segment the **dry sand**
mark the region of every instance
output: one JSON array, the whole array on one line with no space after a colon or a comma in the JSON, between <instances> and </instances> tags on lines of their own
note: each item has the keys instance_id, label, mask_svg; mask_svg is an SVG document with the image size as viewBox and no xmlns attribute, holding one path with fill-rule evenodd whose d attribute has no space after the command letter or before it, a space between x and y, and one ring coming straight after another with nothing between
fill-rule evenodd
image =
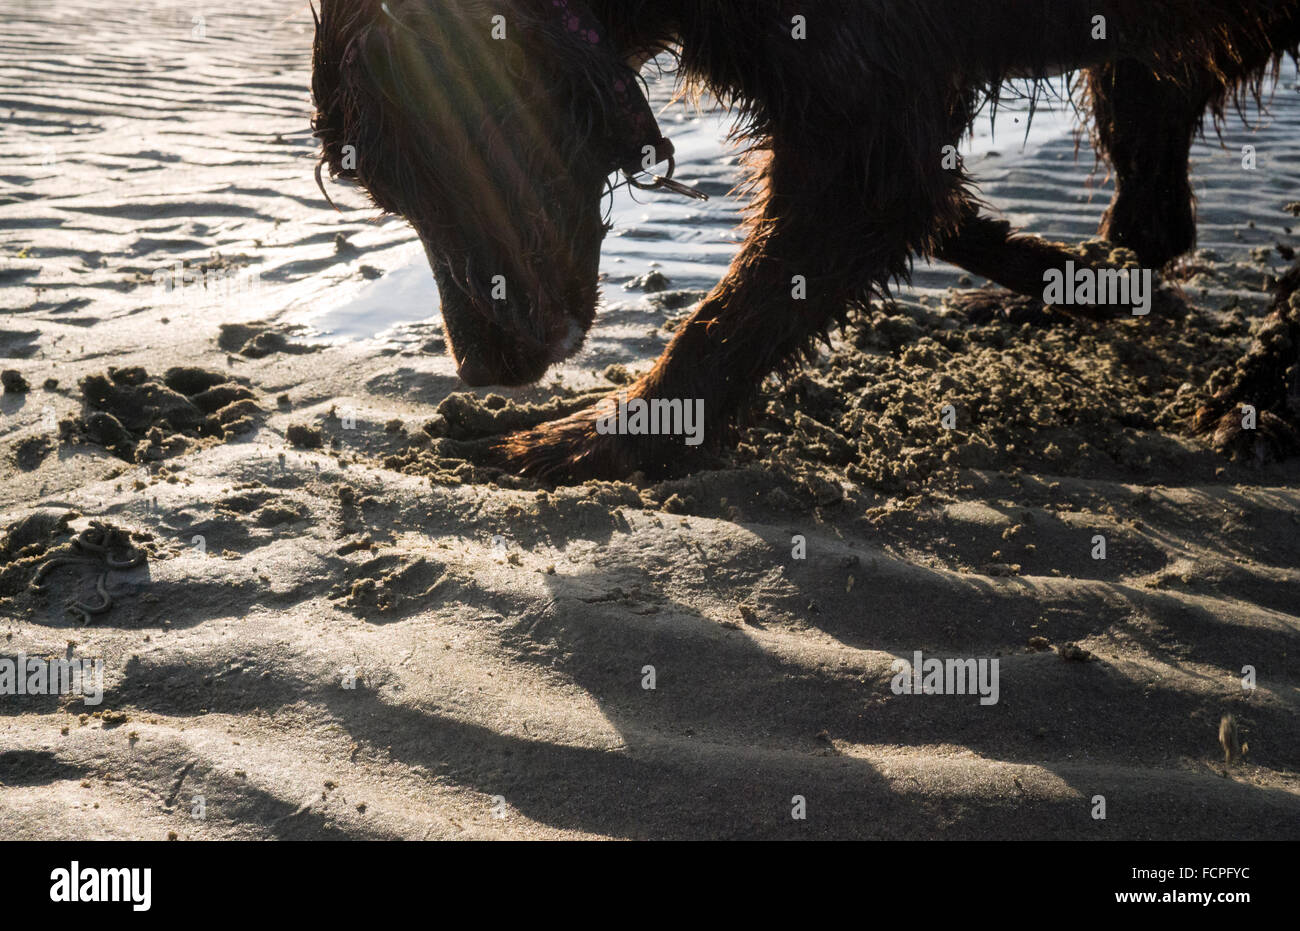
<instances>
[{"instance_id":1,"label":"dry sand","mask_svg":"<svg viewBox=\"0 0 1300 931\"><path fill-rule=\"evenodd\" d=\"M654 358L688 295L629 297L616 288L591 350L531 391L460 396L435 324L410 324L377 341L293 339L303 309L407 263L412 235L398 220L379 224L344 190L340 216L315 191L307 130L309 13L289 1L193 20L192 6L160 2L117 7L4 1L0 71L0 362L32 387L0 399L0 655L101 657L106 667L102 705L71 696L0 696L0 838L148 838L1296 838L1300 821L1300 465L1231 464L1186 434L1186 418L1205 384L1247 345L1297 221L1280 209L1300 191L1300 107L1293 74L1279 90L1271 125L1255 138L1236 126L1195 153L1204 246L1185 321L1132 320L1111 328L966 326L941 303L959 272L922 267L896 307L873 309L791 384L771 387L739 450L715 469L662 485L604 483L547 491L472 464L473 438L561 411ZM1081 240L1094 229L1109 190L1064 138L1021 157L1009 148L978 163L988 199L1034 231ZM1000 698L893 695L891 663L914 654L1000 660ZM261 281L252 293L157 300L152 275L178 261ZM1226 770L1217 735L1223 714L1234 714L1250 751ZM1260 169L1241 172L1242 140L1260 145ZM938 428L941 404L957 408L961 430ZM730 158L682 169L726 176ZM791 818L793 796L806 799L807 820ZM1257 689L1240 686L1246 665L1258 670ZM1097 534L1107 538L1107 559L1091 558Z\"/></svg>"}]
</instances>

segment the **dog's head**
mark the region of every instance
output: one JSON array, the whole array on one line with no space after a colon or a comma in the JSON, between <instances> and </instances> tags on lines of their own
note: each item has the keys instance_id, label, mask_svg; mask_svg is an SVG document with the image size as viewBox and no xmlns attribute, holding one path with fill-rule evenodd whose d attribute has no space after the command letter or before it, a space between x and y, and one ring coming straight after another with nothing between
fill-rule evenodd
<instances>
[{"instance_id":1,"label":"dog's head","mask_svg":"<svg viewBox=\"0 0 1300 931\"><path fill-rule=\"evenodd\" d=\"M595 317L600 246L607 231L601 204L611 171L638 162L643 145L660 139L635 75L581 0L322 0L313 58L314 126L329 173L358 181L381 209L407 218L422 239L440 292L447 342L462 378L471 385L531 383L579 348Z\"/></svg>"}]
</instances>

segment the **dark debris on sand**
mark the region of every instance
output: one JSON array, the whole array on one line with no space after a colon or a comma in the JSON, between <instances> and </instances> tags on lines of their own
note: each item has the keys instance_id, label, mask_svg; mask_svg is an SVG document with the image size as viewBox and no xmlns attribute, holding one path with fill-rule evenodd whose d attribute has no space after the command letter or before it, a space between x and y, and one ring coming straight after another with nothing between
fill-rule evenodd
<instances>
[{"instance_id":1,"label":"dark debris on sand","mask_svg":"<svg viewBox=\"0 0 1300 931\"><path fill-rule=\"evenodd\" d=\"M277 353L294 354L306 354L320 351L320 346L290 342L290 337L300 331L302 327L282 326L259 322L243 324L221 324L217 345L224 351L241 355L247 358L260 359Z\"/></svg>"},{"instance_id":2,"label":"dark debris on sand","mask_svg":"<svg viewBox=\"0 0 1300 931\"><path fill-rule=\"evenodd\" d=\"M141 544L153 538L149 533L135 533L95 519L78 532L69 525L77 513L40 510L15 521L0 539L0 608L10 610L19 602L33 598L47 599L56 591L63 592L65 609L71 617L85 623L113 609L114 599L107 588L110 573L133 569L144 564L150 555Z\"/></svg>"}]
</instances>

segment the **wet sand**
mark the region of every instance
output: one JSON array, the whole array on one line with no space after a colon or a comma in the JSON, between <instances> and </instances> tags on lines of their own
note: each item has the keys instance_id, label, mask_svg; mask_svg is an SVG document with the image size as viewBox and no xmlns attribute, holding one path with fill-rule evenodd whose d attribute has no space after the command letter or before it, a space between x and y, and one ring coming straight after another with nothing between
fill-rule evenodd
<instances>
[{"instance_id":1,"label":"wet sand","mask_svg":"<svg viewBox=\"0 0 1300 931\"><path fill-rule=\"evenodd\" d=\"M1300 103L1293 71L1278 89L1269 126L1252 136L1236 122L1194 151L1203 270L1182 282L1189 317L1097 327L966 326L943 302L961 272L922 264L896 304L862 314L802 376L769 389L738 450L718 467L674 482L542 489L466 461L466 439L568 408L650 363L691 301L715 281L735 247L734 156L715 143L726 121L674 110L664 121L686 150L679 173L717 196L704 208L658 197L616 204L617 230L604 255L606 307L584 353L530 390L459 395L418 251L404 222L377 221L354 192L332 187L338 213L316 191L308 123L309 11L286 1L194 21L191 6L158 2L107 11L80 1L7 3L0 77L0 366L20 372L32 390L0 396L0 655L102 657L104 701L91 707L75 696L0 696L0 836L32 838L1157 838L1294 838L1300 812L1300 464L1231 463L1187 434L1187 417L1204 385L1250 343L1300 222L1281 208L1300 197ZM982 142L974 163L990 203L1033 232L1078 242L1092 235L1110 192L1087 149L1058 134L1020 152L1018 137ZM893 694L894 661L924 656L999 660L1000 698ZM1226 770L1217 730L1232 713L1250 750ZM178 262L214 286L157 290ZM624 284L658 269L670 288L647 295ZM965 426L943 432L934 411L953 402ZM1242 143L1259 145L1259 169L1241 170ZM807 820L791 819L793 796L806 799ZM1240 687L1245 665L1259 674L1255 691Z\"/></svg>"}]
</instances>

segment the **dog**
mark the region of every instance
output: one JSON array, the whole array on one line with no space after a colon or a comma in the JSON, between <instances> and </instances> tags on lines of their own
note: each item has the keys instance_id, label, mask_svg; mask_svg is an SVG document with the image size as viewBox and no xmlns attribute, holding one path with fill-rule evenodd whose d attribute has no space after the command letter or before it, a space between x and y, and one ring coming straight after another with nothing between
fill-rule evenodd
<instances>
[{"instance_id":1,"label":"dog","mask_svg":"<svg viewBox=\"0 0 1300 931\"><path fill-rule=\"evenodd\" d=\"M624 401L702 403L707 441L693 446L668 432L614 430L607 404L502 439L495 451L508 467L552 481L679 473L720 449L770 373L790 373L851 310L888 297L916 259L942 258L1022 295L1044 298L1044 276L1079 258L1061 245L1017 233L1005 222L982 215L967 172L950 154L982 105L1007 81L1079 74L1097 151L1117 182L1098 232L1155 271L1194 247L1196 227L1187 153L1204 122L1259 97L1284 56L1300 47L1300 0L673 0L322 0L314 44L312 86L321 169L361 185L381 210L407 218L422 240L440 293L447 345L461 378L470 386L529 384L580 349L596 315L599 253L607 228L601 206L614 174L638 185L691 194L673 176L673 153L644 97L638 69L661 53L676 55L684 81L730 104L746 147L749 205L746 240L725 276L679 330L652 370L627 389ZM1259 406L1274 446L1296 448L1295 346L1300 345L1300 318L1283 294L1273 315L1285 347L1252 352L1253 370L1202 408L1196 426L1224 446L1243 440L1231 423L1238 402ZM1071 309L1077 315L1105 321L1128 308L1094 303Z\"/></svg>"}]
</instances>

